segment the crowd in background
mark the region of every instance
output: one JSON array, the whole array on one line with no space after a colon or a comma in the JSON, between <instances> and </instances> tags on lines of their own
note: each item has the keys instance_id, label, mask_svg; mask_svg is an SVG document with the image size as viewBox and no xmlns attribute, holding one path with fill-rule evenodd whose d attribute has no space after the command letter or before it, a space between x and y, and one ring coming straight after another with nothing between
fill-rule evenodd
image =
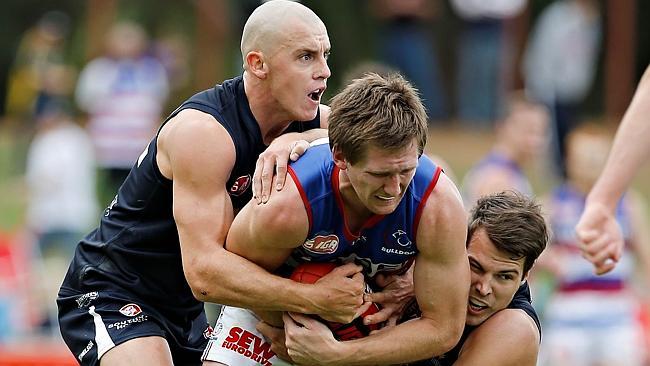
<instances>
[{"instance_id":1,"label":"crowd in background","mask_svg":"<svg viewBox=\"0 0 650 366\"><path fill-rule=\"evenodd\" d=\"M531 7L527 0L478 1L466 0L368 0L366 12L377 24L375 58L343 69L334 69L332 73L352 77L365 71L386 72L398 70L418 87L430 118L431 134L455 121L455 128L493 135L495 143L486 156L476 158L476 165L457 179L468 207L482 194L511 189L542 199L554 234L552 243L534 272L535 303L545 322L540 363L551 365L589 365L586 360L605 359L628 366L649 361L644 351L650 343L649 319L650 257L645 199L637 192L629 192L621 203L619 218L630 243L616 272L603 277L592 276L588 263L579 257L572 229L584 204L584 198L605 161L612 131L605 126L585 126L581 107L593 87L604 42L602 3L596 0L560 0L551 2L532 20L520 55L511 23ZM47 12L21 36L9 76L5 103L6 131L26 138L30 144L14 153L23 164L26 201L22 226L0 237L0 344L35 335L57 339L55 296L77 241L96 222L167 113L175 107L169 96L186 87L191 73L187 45L182 36L154 38L137 19L118 19L106 30L102 54L87 60L82 67L75 67L65 50L72 39L71 19L67 14L55 10ZM458 20L452 76L447 74L439 41L446 36L438 23L451 16ZM535 192L525 172L539 162L554 186L549 192ZM518 88L515 77L522 80L523 88ZM447 166L452 177L455 166ZM434 145L427 149L437 153Z\"/></svg>"}]
</instances>

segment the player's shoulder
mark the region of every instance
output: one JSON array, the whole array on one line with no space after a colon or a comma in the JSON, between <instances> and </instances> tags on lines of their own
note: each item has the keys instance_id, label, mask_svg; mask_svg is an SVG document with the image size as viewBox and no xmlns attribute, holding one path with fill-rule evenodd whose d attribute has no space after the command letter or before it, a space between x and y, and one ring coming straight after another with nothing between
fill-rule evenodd
<instances>
[{"instance_id":1,"label":"player's shoulder","mask_svg":"<svg viewBox=\"0 0 650 366\"><path fill-rule=\"evenodd\" d=\"M180 112L164 124L159 133L157 140L159 164L162 172L168 166L174 171L198 168L211 175L215 169L223 172L223 176L227 177L235 162L236 152L233 140L223 126L217 122L211 115L197 110L187 109ZM171 179L175 172L169 174L162 173Z\"/></svg>"},{"instance_id":2,"label":"player's shoulder","mask_svg":"<svg viewBox=\"0 0 650 366\"><path fill-rule=\"evenodd\" d=\"M518 366L535 364L539 350L539 335L533 320L523 311L516 309L504 309L496 313L471 332L463 344L456 364L463 365L497 365L501 366L508 365Z\"/></svg>"},{"instance_id":3,"label":"player's shoulder","mask_svg":"<svg viewBox=\"0 0 650 366\"><path fill-rule=\"evenodd\" d=\"M513 309L507 308L499 311L494 314L478 327L474 332L479 336L484 333L488 336L492 334L504 334L517 339L519 344L538 344L540 339L539 330L534 320L523 309Z\"/></svg>"}]
</instances>

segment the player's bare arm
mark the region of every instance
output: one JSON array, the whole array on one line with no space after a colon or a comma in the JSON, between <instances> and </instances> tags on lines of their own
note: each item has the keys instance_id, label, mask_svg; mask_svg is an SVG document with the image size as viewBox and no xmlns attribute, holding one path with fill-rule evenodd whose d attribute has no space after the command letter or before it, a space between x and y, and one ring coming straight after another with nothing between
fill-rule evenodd
<instances>
[{"instance_id":1,"label":"player's bare arm","mask_svg":"<svg viewBox=\"0 0 650 366\"><path fill-rule=\"evenodd\" d=\"M532 366L536 364L540 340L539 332L533 320L524 311L517 309L502 309L489 318L470 334L465 342L457 360L453 366L471 366L475 365L492 366Z\"/></svg>"},{"instance_id":2,"label":"player's bare arm","mask_svg":"<svg viewBox=\"0 0 650 366\"><path fill-rule=\"evenodd\" d=\"M257 265L224 249L225 239L233 217L233 209L225 185L235 160L235 150L227 131L210 116L196 110L185 110L167 123L160 133L157 158L162 174L173 181L174 199L174 216L178 227L184 272L195 297L200 300L242 307L255 307L270 310L285 310L304 311L305 307L301 302L305 290L291 281L271 274ZM248 281L241 281L241 273L246 273Z\"/></svg>"},{"instance_id":3,"label":"player's bare arm","mask_svg":"<svg viewBox=\"0 0 650 366\"><path fill-rule=\"evenodd\" d=\"M629 186L632 180L642 163L648 160L650 145L646 142L650 134L650 126L647 122L647 117L650 113L650 66L645 72L638 86L632 101L625 114L616 134L608 160L597 181L588 195L584 212L576 228L577 235L582 244L582 252L584 257L593 263L595 272L600 275L611 271L620 257L624 243L620 226L616 222L614 215L616 205L622 194Z\"/></svg>"},{"instance_id":4,"label":"player's bare arm","mask_svg":"<svg viewBox=\"0 0 650 366\"><path fill-rule=\"evenodd\" d=\"M303 155L308 148L310 143L321 138L327 137L328 118L330 111L329 106L321 104L319 109L320 111L320 129L314 129L299 133L288 133L277 137L259 157L256 163L256 167L253 177L253 198L258 204L265 203L269 200L272 191L275 190L279 191L283 188L286 180L287 168L289 160L296 161L299 157ZM275 177L272 175L275 171Z\"/></svg>"},{"instance_id":5,"label":"player's bare arm","mask_svg":"<svg viewBox=\"0 0 650 366\"><path fill-rule=\"evenodd\" d=\"M307 214L294 181L290 178L284 189L275 193L273 199L264 205L258 205L253 202L248 203L236 217L229 232L226 245L226 249L256 263L270 271L277 269L288 257L292 250L304 243L308 233L309 223ZM302 304L302 313L317 314L329 320L348 323L362 310L364 284L361 266L350 264L338 268L313 285L301 284L285 279L287 287L300 289L293 294L295 303ZM257 305L254 309L261 309Z\"/></svg>"},{"instance_id":6,"label":"player's bare arm","mask_svg":"<svg viewBox=\"0 0 650 366\"><path fill-rule=\"evenodd\" d=\"M285 315L285 322L302 324L305 328L293 326L286 327L286 343L290 356L300 364L345 365L389 365L415 361L441 354L451 349L459 340L464 327L470 275L465 247L466 229L466 215L459 195L455 187L447 177L442 176L424 209L417 235L419 253L417 257L414 272L415 295L422 311L422 317L373 334L367 337L345 342L337 342L326 327L298 314Z\"/></svg>"}]
</instances>

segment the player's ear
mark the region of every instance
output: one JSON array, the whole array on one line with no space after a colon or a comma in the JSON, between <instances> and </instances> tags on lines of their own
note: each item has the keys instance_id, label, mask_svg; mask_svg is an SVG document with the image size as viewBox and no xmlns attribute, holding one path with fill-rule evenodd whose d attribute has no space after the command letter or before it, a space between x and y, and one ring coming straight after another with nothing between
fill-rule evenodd
<instances>
[{"instance_id":1,"label":"player's ear","mask_svg":"<svg viewBox=\"0 0 650 366\"><path fill-rule=\"evenodd\" d=\"M343 170L347 169L347 160L346 160L344 155L340 148L336 145L332 148L332 153L334 162L337 166L339 169Z\"/></svg>"},{"instance_id":2,"label":"player's ear","mask_svg":"<svg viewBox=\"0 0 650 366\"><path fill-rule=\"evenodd\" d=\"M261 79L266 79L268 72L268 66L265 61L263 53L258 51L252 51L246 54L245 61L245 66L247 71Z\"/></svg>"}]
</instances>

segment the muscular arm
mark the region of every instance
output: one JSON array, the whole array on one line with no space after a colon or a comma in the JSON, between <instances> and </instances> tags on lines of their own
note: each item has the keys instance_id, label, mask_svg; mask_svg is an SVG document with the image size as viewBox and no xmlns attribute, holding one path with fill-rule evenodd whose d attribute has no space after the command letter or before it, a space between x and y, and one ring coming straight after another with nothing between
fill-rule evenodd
<instances>
[{"instance_id":1,"label":"muscular arm","mask_svg":"<svg viewBox=\"0 0 650 366\"><path fill-rule=\"evenodd\" d=\"M287 310L313 313L329 303L323 293L323 289L318 290L271 274L264 269L246 259L225 250L223 246L233 218L233 210L225 185L235 161L235 149L230 137L223 127L206 114L193 110L184 110L164 126L159 136L157 161L164 176L173 180L173 213L178 229L184 273L194 295L200 300L242 307L254 307L270 310ZM241 280L244 274L247 280Z\"/></svg>"},{"instance_id":2,"label":"muscular arm","mask_svg":"<svg viewBox=\"0 0 650 366\"><path fill-rule=\"evenodd\" d=\"M614 268L614 263L608 260L618 261L624 244L620 228L615 220L614 213L618 201L623 193L629 186L631 181L643 162L647 160L650 155L650 124L647 119L650 114L650 66L645 72L630 105L627 110L619 127L606 165L588 196L583 214L576 228L577 235L583 246L583 256L594 264L596 273L603 274Z\"/></svg>"},{"instance_id":3,"label":"muscular arm","mask_svg":"<svg viewBox=\"0 0 650 366\"><path fill-rule=\"evenodd\" d=\"M490 366L535 366L537 358L540 339L538 330L533 320L522 310L514 309L504 309L493 315L472 332L465 342L454 366L471 366L475 365Z\"/></svg>"},{"instance_id":4,"label":"muscular arm","mask_svg":"<svg viewBox=\"0 0 650 366\"><path fill-rule=\"evenodd\" d=\"M592 189L588 198L589 203L600 203L606 206L613 212L620 197L629 186L632 179L642 163L646 161L650 155L650 124L648 120L650 113L650 66L645 72L639 84L633 99L624 116L616 134L608 160L597 182Z\"/></svg>"},{"instance_id":5,"label":"muscular arm","mask_svg":"<svg viewBox=\"0 0 650 366\"><path fill-rule=\"evenodd\" d=\"M442 176L424 209L417 235L417 240L419 252L414 269L415 296L422 311L422 317L384 330L363 338L345 342L337 342L330 336L326 339L314 339L310 333L310 327L318 324L311 324L309 319L295 316L306 328L290 326L286 328L288 354L296 361L307 364L314 363L329 365L389 365L415 361L441 354L451 349L458 341L464 327L469 284L469 269L465 247L466 227L466 219L465 212L456 189L447 177Z\"/></svg>"}]
</instances>

